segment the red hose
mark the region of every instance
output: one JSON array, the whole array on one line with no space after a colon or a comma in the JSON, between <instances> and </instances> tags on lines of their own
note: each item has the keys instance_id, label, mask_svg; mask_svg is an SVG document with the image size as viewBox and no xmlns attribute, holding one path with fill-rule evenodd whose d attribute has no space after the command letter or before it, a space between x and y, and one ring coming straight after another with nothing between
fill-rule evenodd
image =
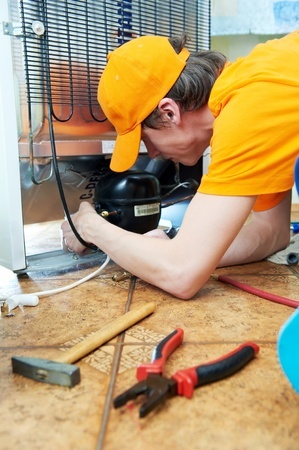
<instances>
[{"instance_id":1,"label":"red hose","mask_svg":"<svg viewBox=\"0 0 299 450\"><path fill-rule=\"evenodd\" d=\"M223 283L231 285L240 289L247 292L265 299L278 303L295 308L299 308L299 301L276 295L251 286L241 282L236 281L226 276L213 274L212 276L219 281L223 282Z\"/></svg>"}]
</instances>

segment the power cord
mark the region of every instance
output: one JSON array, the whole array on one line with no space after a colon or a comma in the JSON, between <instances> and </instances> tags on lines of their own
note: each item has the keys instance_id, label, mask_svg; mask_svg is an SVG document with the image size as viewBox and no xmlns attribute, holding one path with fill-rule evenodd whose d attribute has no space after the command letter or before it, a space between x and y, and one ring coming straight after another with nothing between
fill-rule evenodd
<instances>
[{"instance_id":1,"label":"power cord","mask_svg":"<svg viewBox=\"0 0 299 450\"><path fill-rule=\"evenodd\" d=\"M88 243L82 239L74 225L70 215L64 192L59 171L57 160L56 148L53 127L51 109L50 105L48 103L49 112L48 110L49 122L50 139L52 152L53 162L53 166L60 197L66 218L72 230L76 237L82 245L95 251L98 250L98 247L92 244Z\"/></svg>"},{"instance_id":2,"label":"power cord","mask_svg":"<svg viewBox=\"0 0 299 450\"><path fill-rule=\"evenodd\" d=\"M74 288L83 283L97 276L108 264L111 258L107 255L105 260L103 264L99 268L83 278L71 284L59 288L43 291L27 294L17 294L13 295L6 299L4 303L8 308L8 314L12 310L18 306L22 309L23 306L35 306L39 303L39 298L57 294Z\"/></svg>"}]
</instances>

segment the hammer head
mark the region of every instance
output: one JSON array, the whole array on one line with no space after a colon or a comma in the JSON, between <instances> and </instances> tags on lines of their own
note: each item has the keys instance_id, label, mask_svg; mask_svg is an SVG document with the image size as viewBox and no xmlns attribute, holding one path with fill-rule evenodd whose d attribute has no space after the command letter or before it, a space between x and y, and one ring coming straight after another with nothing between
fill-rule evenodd
<instances>
[{"instance_id":1,"label":"hammer head","mask_svg":"<svg viewBox=\"0 0 299 450\"><path fill-rule=\"evenodd\" d=\"M75 365L57 362L38 358L26 357L12 357L12 368L13 372L38 381L51 384L57 384L63 386L72 387L80 382L80 369Z\"/></svg>"}]
</instances>

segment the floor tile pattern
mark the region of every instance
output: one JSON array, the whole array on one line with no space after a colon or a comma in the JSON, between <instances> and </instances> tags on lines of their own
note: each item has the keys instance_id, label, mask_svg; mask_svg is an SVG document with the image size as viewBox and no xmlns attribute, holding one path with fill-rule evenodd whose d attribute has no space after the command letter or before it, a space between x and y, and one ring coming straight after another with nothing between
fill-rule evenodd
<instances>
[{"instance_id":1,"label":"floor tile pattern","mask_svg":"<svg viewBox=\"0 0 299 450\"><path fill-rule=\"evenodd\" d=\"M200 292L190 301L182 301L144 282L123 275L123 269L111 262L100 275L73 289L40 299L39 306L13 310L14 316L0 318L0 450L47 450L128 450L299 450L299 434L298 419L299 397L282 372L277 355L277 337L281 327L293 312L293 308L269 301L222 283L211 277ZM229 378L195 389L192 399L179 396L168 400L142 420L138 417L141 398L119 409L113 409L112 399L136 382L136 368L140 363L149 362L155 345L165 336L178 327L184 330L184 342L170 357L165 368L165 375L170 376L177 370L209 362L222 356L246 341L253 341L261 347L258 355L242 370ZM11 357L17 355L52 359L119 316L149 300L156 302L156 311L120 335L76 363L81 372L81 382L71 389L39 382L11 373ZM299 300L299 266L278 265L265 260L254 264L219 269L215 272L272 293ZM0 266L0 298L21 292L34 292L64 286L82 278L95 268L80 267L62 271L36 271L19 276ZM47 251L59 248L58 225L49 223L35 228L31 225L26 231L28 248L33 254L44 245ZM299 218L297 209L293 214L294 221Z\"/></svg>"}]
</instances>

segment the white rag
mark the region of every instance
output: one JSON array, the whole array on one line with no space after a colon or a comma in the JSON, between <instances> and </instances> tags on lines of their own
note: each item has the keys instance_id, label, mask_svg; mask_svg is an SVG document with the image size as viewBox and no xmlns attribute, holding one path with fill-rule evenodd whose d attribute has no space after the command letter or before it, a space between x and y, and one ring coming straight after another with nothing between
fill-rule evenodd
<instances>
[{"instance_id":1,"label":"white rag","mask_svg":"<svg viewBox=\"0 0 299 450\"><path fill-rule=\"evenodd\" d=\"M283 264L288 265L287 259L287 255L290 253L294 253L298 254L298 260L299 258L299 234L294 234L296 235L291 236L291 240L286 248L276 253L275 253L267 258L265 259L267 260L277 264Z\"/></svg>"}]
</instances>

